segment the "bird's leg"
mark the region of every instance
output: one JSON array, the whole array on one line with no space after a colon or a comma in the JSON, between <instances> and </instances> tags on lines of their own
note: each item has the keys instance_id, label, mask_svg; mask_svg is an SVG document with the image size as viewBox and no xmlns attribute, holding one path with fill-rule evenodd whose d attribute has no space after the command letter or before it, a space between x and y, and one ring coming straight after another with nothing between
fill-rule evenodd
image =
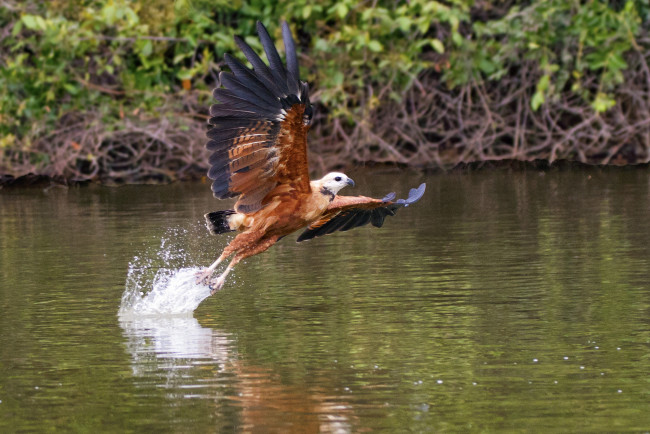
<instances>
[{"instance_id":1,"label":"bird's leg","mask_svg":"<svg viewBox=\"0 0 650 434\"><path fill-rule=\"evenodd\" d=\"M211 276L214 272L217 267L226 257L224 255L225 251L216 261L207 268L200 271L196 273L196 282L199 284L206 283Z\"/></svg>"},{"instance_id":2,"label":"bird's leg","mask_svg":"<svg viewBox=\"0 0 650 434\"><path fill-rule=\"evenodd\" d=\"M237 246L239 245L234 242L240 237L238 236L226 247L218 259L206 269L199 271L196 275L196 283L201 284L208 283L209 279L214 272L218 265L231 255L237 251Z\"/></svg>"},{"instance_id":3,"label":"bird's leg","mask_svg":"<svg viewBox=\"0 0 650 434\"><path fill-rule=\"evenodd\" d=\"M238 252L231 261L224 272L216 279L212 281L209 286L211 290L211 295L213 294L222 288L225 282L226 277L234 267L236 265L242 260L253 255L263 252L273 245L281 236L274 236L260 240L260 243L246 247Z\"/></svg>"},{"instance_id":4,"label":"bird's leg","mask_svg":"<svg viewBox=\"0 0 650 434\"><path fill-rule=\"evenodd\" d=\"M234 267L239 261L236 256L235 256L223 273L216 279L211 282L209 286L212 295L222 288L225 282L226 277Z\"/></svg>"},{"instance_id":5,"label":"bird's leg","mask_svg":"<svg viewBox=\"0 0 650 434\"><path fill-rule=\"evenodd\" d=\"M219 258L209 267L201 271L196 274L196 283L201 284L208 283L209 279L219 264L234 253L235 253L244 248L252 242L256 240L256 236L249 233L241 233L230 242L226 247Z\"/></svg>"}]
</instances>

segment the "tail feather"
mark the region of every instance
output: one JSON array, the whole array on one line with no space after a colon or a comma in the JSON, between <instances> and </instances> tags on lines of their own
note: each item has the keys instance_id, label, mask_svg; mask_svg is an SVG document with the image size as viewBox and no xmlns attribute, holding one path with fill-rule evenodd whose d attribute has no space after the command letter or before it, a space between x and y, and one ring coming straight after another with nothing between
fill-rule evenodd
<instances>
[{"instance_id":1,"label":"tail feather","mask_svg":"<svg viewBox=\"0 0 650 434\"><path fill-rule=\"evenodd\" d=\"M212 212L205 214L206 224L207 227L210 232L215 235L230 232L236 229L232 229L229 223L229 218L236 213L234 210L224 210Z\"/></svg>"}]
</instances>

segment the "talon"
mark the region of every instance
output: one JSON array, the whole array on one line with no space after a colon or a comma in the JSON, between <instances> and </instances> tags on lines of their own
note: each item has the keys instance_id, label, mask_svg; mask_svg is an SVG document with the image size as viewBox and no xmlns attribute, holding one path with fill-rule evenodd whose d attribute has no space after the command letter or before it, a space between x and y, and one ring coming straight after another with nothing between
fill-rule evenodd
<instances>
[{"instance_id":1,"label":"talon","mask_svg":"<svg viewBox=\"0 0 650 434\"><path fill-rule=\"evenodd\" d=\"M196 278L196 283L199 284L203 284L207 283L209 279L213 272L213 271L209 269L205 269L200 271L195 274Z\"/></svg>"},{"instance_id":2,"label":"talon","mask_svg":"<svg viewBox=\"0 0 650 434\"><path fill-rule=\"evenodd\" d=\"M222 288L225 282L225 276L221 275L223 276L221 276L215 280L214 280L209 284L209 288L211 292L210 295L213 295Z\"/></svg>"}]
</instances>

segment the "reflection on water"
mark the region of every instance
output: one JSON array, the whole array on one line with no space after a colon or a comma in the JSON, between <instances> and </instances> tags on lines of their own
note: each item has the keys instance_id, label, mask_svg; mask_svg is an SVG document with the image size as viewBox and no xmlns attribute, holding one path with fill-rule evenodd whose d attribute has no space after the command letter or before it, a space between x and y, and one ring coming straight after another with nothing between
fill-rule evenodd
<instances>
[{"instance_id":1,"label":"reflection on water","mask_svg":"<svg viewBox=\"0 0 650 434\"><path fill-rule=\"evenodd\" d=\"M206 290L189 279L193 269L209 265L230 238L206 235L202 214L228 205L211 199L207 185L138 186L1 192L0 203L0 431L273 431L277 432L444 431L646 431L650 425L650 395L648 347L650 340L650 234L647 223L650 210L650 172L630 169L565 172L487 172L428 176L352 173L361 193L379 197L427 181L428 189L421 201L387 220L383 229L361 228L298 244L288 236L267 252L238 266L224 290L205 300ZM156 309L145 314L132 307L155 299ZM117 314L124 293L131 308Z\"/></svg>"},{"instance_id":2,"label":"reflection on water","mask_svg":"<svg viewBox=\"0 0 650 434\"><path fill-rule=\"evenodd\" d=\"M192 317L168 316L146 316L141 318L125 319L120 319L120 325L124 332L127 350L132 358L133 373L137 376L146 376L155 369L171 373L177 370L186 368L191 365L193 360L207 360L213 362L218 366L224 365L228 360L231 341L227 334L215 332L209 328L201 327L198 321Z\"/></svg>"},{"instance_id":3,"label":"reflection on water","mask_svg":"<svg viewBox=\"0 0 650 434\"><path fill-rule=\"evenodd\" d=\"M231 407L240 411L236 424L238 429L246 431L265 426L273 429L294 430L305 432L350 432L350 426L347 420L348 408L341 403L333 404L327 402L327 397L321 393L283 384L268 368L251 365L237 357L233 341L227 333L204 327L193 317L163 316L146 316L142 318L120 320L126 342L126 347L131 357L135 386L154 383L159 387L167 390L171 397L179 399L208 399L225 407ZM227 415L228 411L216 411Z\"/></svg>"}]
</instances>

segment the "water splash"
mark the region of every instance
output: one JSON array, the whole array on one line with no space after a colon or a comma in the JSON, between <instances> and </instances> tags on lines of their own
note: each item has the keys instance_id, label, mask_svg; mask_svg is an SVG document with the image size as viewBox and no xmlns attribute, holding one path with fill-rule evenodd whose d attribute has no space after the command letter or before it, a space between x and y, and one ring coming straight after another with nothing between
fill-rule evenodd
<instances>
[{"instance_id":1,"label":"water splash","mask_svg":"<svg viewBox=\"0 0 650 434\"><path fill-rule=\"evenodd\" d=\"M154 279L151 290L147 292L141 290L144 289L136 284L129 285L127 279L127 286L123 295L119 313L120 317L151 315L170 315L191 314L203 300L210 296L210 290L207 285L195 284L196 274L201 268L194 267L177 270L159 270Z\"/></svg>"},{"instance_id":2,"label":"water splash","mask_svg":"<svg viewBox=\"0 0 650 434\"><path fill-rule=\"evenodd\" d=\"M129 265L125 288L118 313L121 318L130 318L157 315L190 315L198 307L201 302L210 296L210 290L207 285L196 284L196 273L201 269L197 267L187 267L188 258L185 250L167 238L163 238L157 252L143 256L136 256ZM177 239L179 235L177 231L170 235Z\"/></svg>"}]
</instances>

